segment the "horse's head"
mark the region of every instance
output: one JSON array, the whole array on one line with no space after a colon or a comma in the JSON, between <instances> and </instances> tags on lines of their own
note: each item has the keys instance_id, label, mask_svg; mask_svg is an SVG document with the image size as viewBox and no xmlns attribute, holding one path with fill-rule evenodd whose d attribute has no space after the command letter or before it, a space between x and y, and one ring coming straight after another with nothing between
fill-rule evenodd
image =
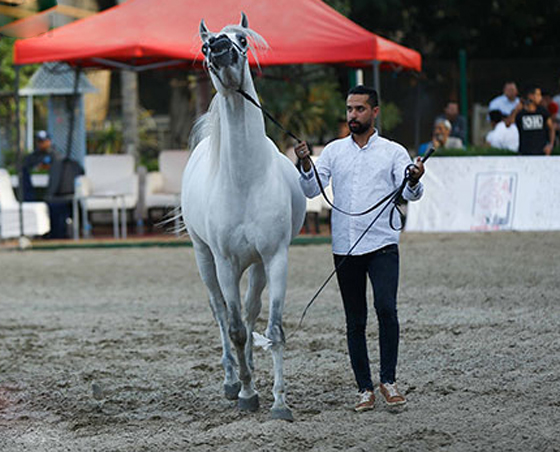
<instances>
[{"instance_id":1,"label":"horse's head","mask_svg":"<svg viewBox=\"0 0 560 452\"><path fill-rule=\"evenodd\" d=\"M263 40L257 34L248 29L248 21L246 15L242 12L241 23L237 26L231 25L226 27L220 32L216 34L209 32L203 20L201 21L199 32L203 43L202 48L202 52L205 57L205 64L209 69L214 85L219 92L230 90L236 90L242 87L247 67L247 53L250 47L249 38Z\"/></svg>"}]
</instances>

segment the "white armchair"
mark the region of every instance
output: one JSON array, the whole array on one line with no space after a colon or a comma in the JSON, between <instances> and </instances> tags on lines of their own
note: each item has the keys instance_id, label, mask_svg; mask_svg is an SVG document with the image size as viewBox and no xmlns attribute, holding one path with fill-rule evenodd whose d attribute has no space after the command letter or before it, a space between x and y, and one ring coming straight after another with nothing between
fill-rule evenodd
<instances>
[{"instance_id":1,"label":"white armchair","mask_svg":"<svg viewBox=\"0 0 560 452\"><path fill-rule=\"evenodd\" d=\"M148 218L150 225L152 222L152 212L157 209L165 211L178 207L180 203L180 198L183 172L188 160L190 156L190 151L167 150L160 153L158 158L159 164L159 171L153 172L149 172L146 177L146 181L144 189L144 217Z\"/></svg>"},{"instance_id":2,"label":"white armchair","mask_svg":"<svg viewBox=\"0 0 560 452\"><path fill-rule=\"evenodd\" d=\"M9 173L4 169L0 169L0 239L20 237L20 215L19 204L14 194ZM25 236L40 236L46 234L50 231L50 221L48 205L43 202L23 202L23 231Z\"/></svg>"},{"instance_id":3,"label":"white armchair","mask_svg":"<svg viewBox=\"0 0 560 452\"><path fill-rule=\"evenodd\" d=\"M121 211L122 237L126 237L127 212L135 208L138 202L138 175L135 171L135 161L132 155L87 155L84 164L85 174L76 179L75 200L80 203L83 211L84 235L88 237L90 228L87 212L113 210L113 225L115 238L119 238L118 217L118 212ZM74 218L74 223L78 225L75 207Z\"/></svg>"}]
</instances>

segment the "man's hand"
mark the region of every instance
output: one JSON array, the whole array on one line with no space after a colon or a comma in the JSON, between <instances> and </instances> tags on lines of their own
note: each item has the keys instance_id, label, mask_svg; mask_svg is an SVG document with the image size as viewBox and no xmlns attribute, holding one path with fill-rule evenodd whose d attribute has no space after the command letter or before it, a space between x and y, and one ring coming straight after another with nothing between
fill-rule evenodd
<instances>
[{"instance_id":1,"label":"man's hand","mask_svg":"<svg viewBox=\"0 0 560 452\"><path fill-rule=\"evenodd\" d=\"M443 138L439 135L434 135L432 139L432 147L433 145L434 149L438 149L442 147L443 147Z\"/></svg>"},{"instance_id":2,"label":"man's hand","mask_svg":"<svg viewBox=\"0 0 560 452\"><path fill-rule=\"evenodd\" d=\"M311 169L311 163L309 157L311 153L308 146L306 142L300 142L294 148L296 156L297 156L301 163L304 171L307 172Z\"/></svg>"},{"instance_id":3,"label":"man's hand","mask_svg":"<svg viewBox=\"0 0 560 452\"><path fill-rule=\"evenodd\" d=\"M417 157L417 158L414 164L414 167L411 167L409 175L410 176L409 181L409 186L412 187L416 186L420 179L424 173L424 165L422 161L421 157Z\"/></svg>"},{"instance_id":4,"label":"man's hand","mask_svg":"<svg viewBox=\"0 0 560 452\"><path fill-rule=\"evenodd\" d=\"M543 150L545 155L550 156L552 152L553 148L553 145L550 143L548 143L544 148Z\"/></svg>"}]
</instances>

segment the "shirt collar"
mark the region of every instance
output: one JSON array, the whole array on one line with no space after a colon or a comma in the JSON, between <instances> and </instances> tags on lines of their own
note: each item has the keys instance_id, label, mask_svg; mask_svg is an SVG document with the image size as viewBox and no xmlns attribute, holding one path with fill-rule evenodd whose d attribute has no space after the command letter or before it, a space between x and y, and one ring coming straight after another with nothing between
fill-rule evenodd
<instances>
[{"instance_id":1,"label":"shirt collar","mask_svg":"<svg viewBox=\"0 0 560 452\"><path fill-rule=\"evenodd\" d=\"M379 136L377 129L374 129L374 133L369 137L368 141L365 146L361 147L354 141L351 134L349 135L349 139L354 147L358 150L365 150L371 147L378 138Z\"/></svg>"}]
</instances>

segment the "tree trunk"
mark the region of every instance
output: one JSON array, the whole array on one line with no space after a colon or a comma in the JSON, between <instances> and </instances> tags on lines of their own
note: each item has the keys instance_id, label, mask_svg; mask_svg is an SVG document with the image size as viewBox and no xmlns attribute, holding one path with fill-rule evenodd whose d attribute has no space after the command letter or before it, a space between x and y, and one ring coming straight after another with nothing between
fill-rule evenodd
<instances>
[{"instance_id":1,"label":"tree trunk","mask_svg":"<svg viewBox=\"0 0 560 452\"><path fill-rule=\"evenodd\" d=\"M122 117L123 143L125 154L133 155L138 162L139 143L138 126L138 77L137 73L129 71L121 71L121 78ZM128 0L118 0L119 4L125 3Z\"/></svg>"},{"instance_id":2,"label":"tree trunk","mask_svg":"<svg viewBox=\"0 0 560 452\"><path fill-rule=\"evenodd\" d=\"M138 160L139 137L138 134L138 78L137 73L128 71L122 71L121 76L122 117L123 143L125 153L132 155Z\"/></svg>"},{"instance_id":3,"label":"tree trunk","mask_svg":"<svg viewBox=\"0 0 560 452\"><path fill-rule=\"evenodd\" d=\"M194 99L193 92L196 87L192 76L182 78L176 78L171 81L172 93L170 107L170 131L171 135L170 144L172 149L186 149L188 145L189 134L194 121Z\"/></svg>"},{"instance_id":4,"label":"tree trunk","mask_svg":"<svg viewBox=\"0 0 560 452\"><path fill-rule=\"evenodd\" d=\"M197 81L196 98L196 116L199 117L203 114L207 112L211 99L211 83L209 78L207 74L201 71L198 75L196 81Z\"/></svg>"}]
</instances>

